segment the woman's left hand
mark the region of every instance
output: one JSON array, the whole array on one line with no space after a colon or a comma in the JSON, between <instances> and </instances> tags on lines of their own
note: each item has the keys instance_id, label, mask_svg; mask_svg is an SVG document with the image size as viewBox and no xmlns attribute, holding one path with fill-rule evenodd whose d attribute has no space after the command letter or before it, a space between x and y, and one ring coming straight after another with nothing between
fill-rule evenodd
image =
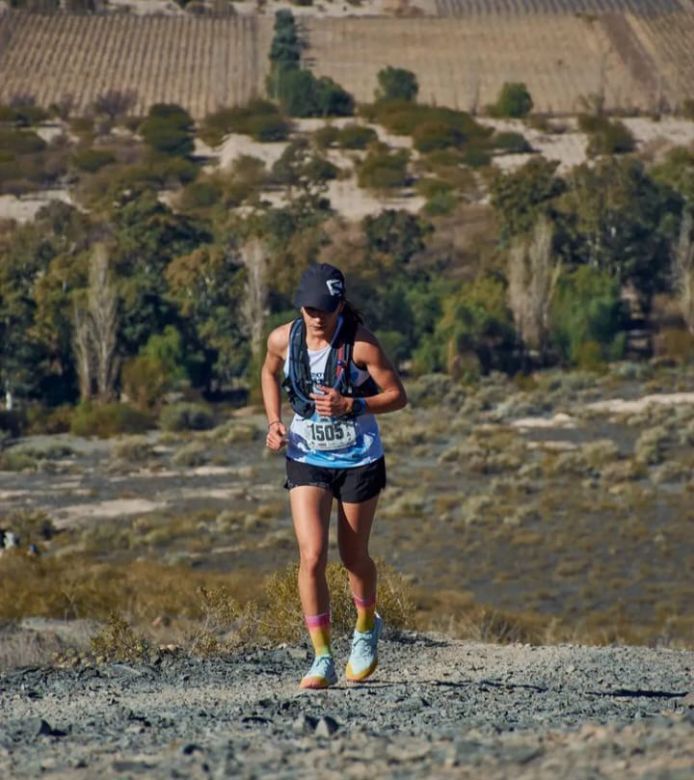
<instances>
[{"instance_id":1,"label":"woman's left hand","mask_svg":"<svg viewBox=\"0 0 694 780\"><path fill-rule=\"evenodd\" d=\"M319 415L323 417L341 417L348 413L351 407L349 401L345 396L341 395L337 389L325 386L318 386L322 394L314 393L310 394L310 398L315 401L316 410Z\"/></svg>"}]
</instances>

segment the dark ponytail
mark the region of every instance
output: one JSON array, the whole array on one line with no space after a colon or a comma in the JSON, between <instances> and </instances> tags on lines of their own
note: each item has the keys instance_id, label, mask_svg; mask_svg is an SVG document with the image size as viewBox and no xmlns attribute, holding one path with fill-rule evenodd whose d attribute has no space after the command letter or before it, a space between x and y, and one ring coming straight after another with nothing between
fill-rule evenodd
<instances>
[{"instance_id":1,"label":"dark ponytail","mask_svg":"<svg viewBox=\"0 0 694 780\"><path fill-rule=\"evenodd\" d=\"M360 312L351 302L344 298L343 303L342 315L344 316L346 323L355 325L364 323L364 318Z\"/></svg>"}]
</instances>

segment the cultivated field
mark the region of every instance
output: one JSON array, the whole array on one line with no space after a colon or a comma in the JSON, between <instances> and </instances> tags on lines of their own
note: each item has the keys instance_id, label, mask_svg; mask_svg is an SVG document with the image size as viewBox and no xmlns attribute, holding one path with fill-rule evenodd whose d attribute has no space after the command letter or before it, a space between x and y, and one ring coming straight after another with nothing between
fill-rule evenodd
<instances>
[{"instance_id":1,"label":"cultivated field","mask_svg":"<svg viewBox=\"0 0 694 780\"><path fill-rule=\"evenodd\" d=\"M41 15L9 13L0 16L0 101L6 101L14 95L30 93L43 106L69 95L74 96L76 113L85 110L98 95L110 89L137 92L136 112L146 113L148 106L156 102L176 102L188 108L194 116L201 117L221 106L242 103L264 90L264 81L268 68L267 56L272 34L272 19L259 17L219 18Z\"/></svg>"},{"instance_id":2,"label":"cultivated field","mask_svg":"<svg viewBox=\"0 0 694 780\"><path fill-rule=\"evenodd\" d=\"M614 13L591 15L542 12L467 14L454 18L391 19L313 19L307 23L309 46L306 59L317 73L329 75L347 87L361 101L372 100L378 70L389 64L408 68L418 75L421 100L471 111L475 111L494 101L504 81L523 81L528 85L537 110L569 114L581 109L590 96L603 95L606 108L653 110L663 105L673 107L685 100L694 78L694 13L685 11L642 16L631 13Z\"/></svg>"},{"instance_id":3,"label":"cultivated field","mask_svg":"<svg viewBox=\"0 0 694 780\"><path fill-rule=\"evenodd\" d=\"M414 70L420 82L420 100L475 111L494 101L504 81L525 81L539 111L570 113L583 109L590 96L603 96L606 108L649 111L676 107L690 95L694 78L694 4L684 0L439 0L418 8L423 15L404 18L301 15L301 24L306 43L304 63L318 74L331 76L362 101L372 100L378 71L389 64ZM222 105L238 104L263 91L273 24L272 14L214 18L179 17L32 15L15 12L0 15L0 102L20 93L31 94L43 105L72 94L80 111L107 89L134 90L138 96L137 110L143 112L155 101L179 102L198 118Z\"/></svg>"}]
</instances>

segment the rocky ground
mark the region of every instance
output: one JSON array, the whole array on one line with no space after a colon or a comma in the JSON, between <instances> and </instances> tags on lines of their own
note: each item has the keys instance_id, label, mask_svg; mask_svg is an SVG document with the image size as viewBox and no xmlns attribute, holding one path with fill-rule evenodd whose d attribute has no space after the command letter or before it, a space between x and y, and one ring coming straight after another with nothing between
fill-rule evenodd
<instances>
[{"instance_id":1,"label":"rocky ground","mask_svg":"<svg viewBox=\"0 0 694 780\"><path fill-rule=\"evenodd\" d=\"M375 777L596 778L600 777L689 778L694 770L694 652L628 647L591 648L565 645L552 647L486 645L411 633L383 641L380 667L372 682L358 686L340 685L326 692L298 692L297 681L307 666L307 649L295 646L241 652L223 659L203 660L165 655L145 665L113 664L72 669L22 668L0 675L0 776L18 778L42 775L55 778L127 777ZM348 648L343 639L335 644L342 663Z\"/></svg>"}]
</instances>

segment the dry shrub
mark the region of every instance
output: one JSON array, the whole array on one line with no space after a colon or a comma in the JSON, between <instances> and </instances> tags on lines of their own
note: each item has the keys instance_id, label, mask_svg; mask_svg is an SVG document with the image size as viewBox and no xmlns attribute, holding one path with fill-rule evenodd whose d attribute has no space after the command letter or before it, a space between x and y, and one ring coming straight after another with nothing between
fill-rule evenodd
<instances>
[{"instance_id":1,"label":"dry shrub","mask_svg":"<svg viewBox=\"0 0 694 780\"><path fill-rule=\"evenodd\" d=\"M689 364L694 362L694 335L683 329L670 328L662 330L658 335L654 343L655 351L657 356L676 361L681 364Z\"/></svg>"},{"instance_id":2,"label":"dry shrub","mask_svg":"<svg viewBox=\"0 0 694 780\"><path fill-rule=\"evenodd\" d=\"M116 443L113 452L117 458L130 462L142 462L146 461L154 455L153 445L143 436L128 437Z\"/></svg>"},{"instance_id":3,"label":"dry shrub","mask_svg":"<svg viewBox=\"0 0 694 780\"><path fill-rule=\"evenodd\" d=\"M28 470L36 470L38 464L34 458L16 448L0 453L0 471L11 471L16 472Z\"/></svg>"},{"instance_id":4,"label":"dry shrub","mask_svg":"<svg viewBox=\"0 0 694 780\"><path fill-rule=\"evenodd\" d=\"M242 633L245 639L256 643L266 641L273 643L294 642L304 635L305 630L297 583L298 565L292 564L282 571L274 574L267 580L261 602L246 612ZM391 567L379 560L377 566L379 574L378 591L378 611L383 615L388 628L398 630L412 627L414 610L407 586L402 577ZM332 628L336 632L345 633L353 631L355 619L355 611L346 570L337 562L328 563L326 574L331 597Z\"/></svg>"},{"instance_id":5,"label":"dry shrub","mask_svg":"<svg viewBox=\"0 0 694 780\"><path fill-rule=\"evenodd\" d=\"M150 643L143 637L137 634L129 624L118 614L112 613L103 629L90 640L91 647L97 661L116 661L135 662L140 661L148 657L152 651Z\"/></svg>"},{"instance_id":6,"label":"dry shrub","mask_svg":"<svg viewBox=\"0 0 694 780\"><path fill-rule=\"evenodd\" d=\"M176 452L172 459L173 464L177 466L188 467L194 467L202 465L208 462L209 458L209 448L203 442L197 441L193 441Z\"/></svg>"},{"instance_id":7,"label":"dry shrub","mask_svg":"<svg viewBox=\"0 0 694 780\"><path fill-rule=\"evenodd\" d=\"M135 623L148 623L162 615L198 620L204 614L198 590L202 586L210 588L228 587L240 601L249 600L252 580L243 572L228 574L209 572L196 572L185 566L167 566L151 561L141 560L128 563L101 564L86 556L74 554L33 559L19 553L6 553L0 560L0 579L3 583L0 593L0 619L15 620L29 615L64 619L85 618L104 620L112 614L126 613L129 620Z\"/></svg>"},{"instance_id":8,"label":"dry shrub","mask_svg":"<svg viewBox=\"0 0 694 780\"><path fill-rule=\"evenodd\" d=\"M153 427L150 416L126 404L114 403L99 405L84 403L75 408L71 422L71 432L77 436L94 436L105 438L124 433L141 433Z\"/></svg>"},{"instance_id":9,"label":"dry shrub","mask_svg":"<svg viewBox=\"0 0 694 780\"><path fill-rule=\"evenodd\" d=\"M441 631L450 636L479 642L505 644L520 643L543 644L546 620L531 614L514 614L480 605L473 605L460 612L452 614L450 612L434 613L435 618L427 617L423 622L422 629Z\"/></svg>"},{"instance_id":10,"label":"dry shrub","mask_svg":"<svg viewBox=\"0 0 694 780\"><path fill-rule=\"evenodd\" d=\"M33 543L37 544L51 539L56 534L56 529L50 517L42 510L19 510L6 515L0 515L0 527L13 532L19 537L23 546Z\"/></svg>"},{"instance_id":11,"label":"dry shrub","mask_svg":"<svg viewBox=\"0 0 694 780\"><path fill-rule=\"evenodd\" d=\"M173 432L192 430L208 430L214 428L214 418L212 410L206 405L193 403L179 403L163 407L159 420L159 425L162 430Z\"/></svg>"}]
</instances>

